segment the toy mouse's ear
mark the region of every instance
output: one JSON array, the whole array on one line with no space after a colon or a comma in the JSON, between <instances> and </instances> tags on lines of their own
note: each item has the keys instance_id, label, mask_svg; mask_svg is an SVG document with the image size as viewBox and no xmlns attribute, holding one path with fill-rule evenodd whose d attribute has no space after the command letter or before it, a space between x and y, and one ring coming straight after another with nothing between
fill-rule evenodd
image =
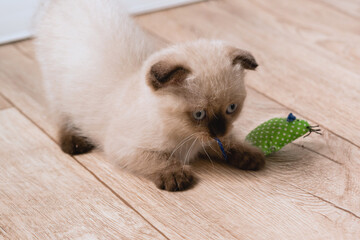
<instances>
[{"instance_id":1,"label":"toy mouse's ear","mask_svg":"<svg viewBox=\"0 0 360 240\"><path fill-rule=\"evenodd\" d=\"M255 59L251 53L247 51L240 49L236 48L232 48L230 54L232 58L232 64L235 65L239 64L245 69L254 70L256 69L258 65Z\"/></svg>"},{"instance_id":2,"label":"toy mouse's ear","mask_svg":"<svg viewBox=\"0 0 360 240\"><path fill-rule=\"evenodd\" d=\"M154 90L157 90L166 86L172 85L175 86L181 84L186 78L190 72L189 68L182 64L166 60L161 60L156 63L152 65L149 72L148 73L147 78L150 85L151 86L152 86Z\"/></svg>"}]
</instances>

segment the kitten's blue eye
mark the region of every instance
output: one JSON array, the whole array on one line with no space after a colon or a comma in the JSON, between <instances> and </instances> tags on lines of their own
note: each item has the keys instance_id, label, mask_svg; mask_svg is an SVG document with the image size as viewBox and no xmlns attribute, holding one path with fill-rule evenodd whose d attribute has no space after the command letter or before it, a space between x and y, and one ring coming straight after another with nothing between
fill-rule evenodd
<instances>
[{"instance_id":1,"label":"kitten's blue eye","mask_svg":"<svg viewBox=\"0 0 360 240\"><path fill-rule=\"evenodd\" d=\"M227 108L226 113L229 114L233 113L236 109L237 108L237 104L230 104Z\"/></svg>"},{"instance_id":2,"label":"kitten's blue eye","mask_svg":"<svg viewBox=\"0 0 360 240\"><path fill-rule=\"evenodd\" d=\"M193 113L193 117L197 120L201 120L204 119L205 115L206 117L206 113L205 110L200 110L202 111L197 111Z\"/></svg>"}]
</instances>

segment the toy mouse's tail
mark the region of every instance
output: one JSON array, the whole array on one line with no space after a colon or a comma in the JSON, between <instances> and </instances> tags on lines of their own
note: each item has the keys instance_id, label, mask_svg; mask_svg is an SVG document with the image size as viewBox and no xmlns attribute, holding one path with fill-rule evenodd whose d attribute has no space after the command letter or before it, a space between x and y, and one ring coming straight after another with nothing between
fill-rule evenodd
<instances>
[{"instance_id":1,"label":"toy mouse's tail","mask_svg":"<svg viewBox=\"0 0 360 240\"><path fill-rule=\"evenodd\" d=\"M309 126L307 127L309 131L309 133L304 136L304 138L308 136L313 132L317 134L322 135L321 130L319 127L319 125L315 125L317 126Z\"/></svg>"}]
</instances>

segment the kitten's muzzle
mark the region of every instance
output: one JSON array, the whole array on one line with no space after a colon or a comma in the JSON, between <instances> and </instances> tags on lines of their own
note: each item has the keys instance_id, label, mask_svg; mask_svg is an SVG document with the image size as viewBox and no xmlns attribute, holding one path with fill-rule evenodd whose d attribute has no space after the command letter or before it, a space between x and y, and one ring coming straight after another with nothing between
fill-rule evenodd
<instances>
[{"instance_id":1,"label":"kitten's muzzle","mask_svg":"<svg viewBox=\"0 0 360 240\"><path fill-rule=\"evenodd\" d=\"M226 119L222 116L221 115L219 116L214 116L214 118L210 120L208 126L209 132L211 137L216 138L226 135L227 131L227 123Z\"/></svg>"}]
</instances>

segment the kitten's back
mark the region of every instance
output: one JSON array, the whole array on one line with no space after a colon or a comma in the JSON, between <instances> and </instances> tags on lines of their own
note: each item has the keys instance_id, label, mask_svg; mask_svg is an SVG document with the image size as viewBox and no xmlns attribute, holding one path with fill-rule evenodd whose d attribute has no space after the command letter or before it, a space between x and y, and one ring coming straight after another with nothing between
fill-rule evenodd
<instances>
[{"instance_id":1,"label":"kitten's back","mask_svg":"<svg viewBox=\"0 0 360 240\"><path fill-rule=\"evenodd\" d=\"M130 84L127 80L129 76L138 71L144 61L152 52L156 50L154 41L137 26L133 22L124 10L119 0L49 0L40 11L37 25L36 38L36 50L42 71L45 90L50 107L53 112L54 119L61 123L70 119L75 126L79 126L92 136L103 131L104 119L108 118L107 114L112 114L104 100L117 88L127 88Z\"/></svg>"},{"instance_id":2,"label":"kitten's back","mask_svg":"<svg viewBox=\"0 0 360 240\"><path fill-rule=\"evenodd\" d=\"M154 50L154 45L152 41L128 16L119 0L53 0L49 0L41 11L37 26L38 50L40 61L43 57L45 61L54 60L58 64L62 62L71 65L71 67L84 66L85 63L96 64L109 70L118 71L122 73L136 70L141 64Z\"/></svg>"}]
</instances>

